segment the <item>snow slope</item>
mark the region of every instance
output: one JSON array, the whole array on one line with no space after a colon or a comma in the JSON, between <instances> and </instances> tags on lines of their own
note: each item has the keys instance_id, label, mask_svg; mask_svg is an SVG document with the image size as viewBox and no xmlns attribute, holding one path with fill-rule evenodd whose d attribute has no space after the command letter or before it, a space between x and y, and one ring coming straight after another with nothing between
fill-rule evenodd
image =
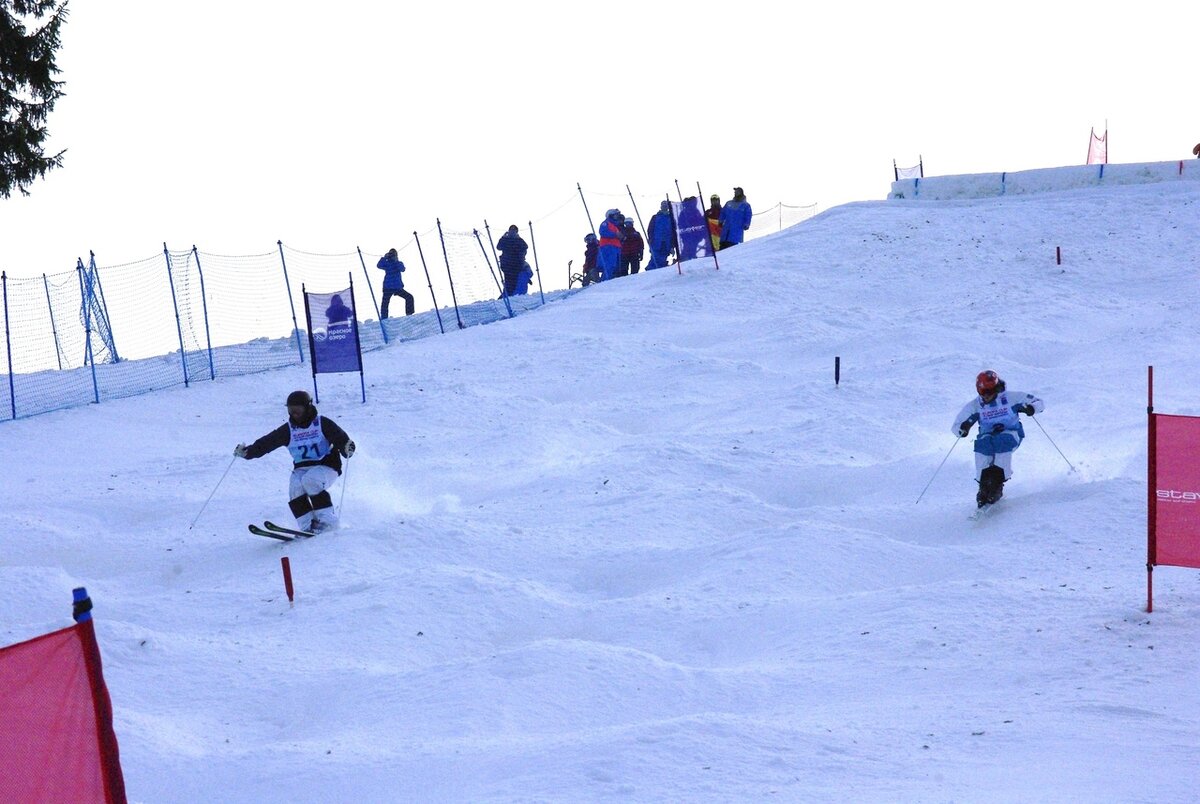
<instances>
[{"instance_id":1,"label":"snow slope","mask_svg":"<svg viewBox=\"0 0 1200 804\"><path fill-rule=\"evenodd\" d=\"M230 465L232 447L281 423L286 393L311 384L303 366L0 424L6 528L0 529L0 644L69 624L70 588L85 584L91 593L131 801L739 801L1186 801L1200 785L1200 673L1196 660L1200 574L1160 567L1154 615L1145 614L1145 366L1156 365L1156 410L1198 414L1193 356L1200 187L1167 183L975 201L858 203L833 209L793 229L720 253L721 270L693 264L600 285L519 318L367 354L368 404L358 403L358 377L323 378L321 410L344 426L360 447L344 479L343 529L288 546L246 534L248 520L286 519L286 455ZM975 523L970 442L956 443L948 428L984 367L1046 400L1046 412L1030 425L1002 506ZM280 556L290 556L298 598L289 607L280 576ZM187 527L228 468L228 474L194 528Z\"/></svg>"}]
</instances>

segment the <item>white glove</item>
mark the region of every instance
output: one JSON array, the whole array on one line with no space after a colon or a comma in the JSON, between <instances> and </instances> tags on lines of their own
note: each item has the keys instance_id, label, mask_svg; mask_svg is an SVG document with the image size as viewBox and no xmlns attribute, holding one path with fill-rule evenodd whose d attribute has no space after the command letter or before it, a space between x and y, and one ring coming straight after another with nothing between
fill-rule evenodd
<instances>
[{"instance_id":1,"label":"white glove","mask_svg":"<svg viewBox=\"0 0 1200 804\"><path fill-rule=\"evenodd\" d=\"M246 454L247 448L245 444L239 443L235 448L233 453L235 457L246 458Z\"/></svg>"},{"instance_id":2,"label":"white glove","mask_svg":"<svg viewBox=\"0 0 1200 804\"><path fill-rule=\"evenodd\" d=\"M344 457L348 459L354 454L355 450L355 444L352 440L348 440L342 449L342 453Z\"/></svg>"}]
</instances>

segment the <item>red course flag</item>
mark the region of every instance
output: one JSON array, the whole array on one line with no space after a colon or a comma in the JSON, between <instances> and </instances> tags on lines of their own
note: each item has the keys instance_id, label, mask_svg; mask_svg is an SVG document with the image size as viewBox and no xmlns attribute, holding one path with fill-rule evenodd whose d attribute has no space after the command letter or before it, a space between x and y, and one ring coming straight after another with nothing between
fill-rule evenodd
<instances>
[{"instance_id":1,"label":"red course flag","mask_svg":"<svg viewBox=\"0 0 1200 804\"><path fill-rule=\"evenodd\" d=\"M89 620L0 650L0 802L101 802L115 804L126 801L108 694L102 678L93 623Z\"/></svg>"},{"instance_id":2,"label":"red course flag","mask_svg":"<svg viewBox=\"0 0 1200 804\"><path fill-rule=\"evenodd\" d=\"M1200 452L1200 417L1153 414L1155 429L1153 488L1154 493L1153 532L1151 564L1200 568L1200 463L1195 459Z\"/></svg>"}]
</instances>

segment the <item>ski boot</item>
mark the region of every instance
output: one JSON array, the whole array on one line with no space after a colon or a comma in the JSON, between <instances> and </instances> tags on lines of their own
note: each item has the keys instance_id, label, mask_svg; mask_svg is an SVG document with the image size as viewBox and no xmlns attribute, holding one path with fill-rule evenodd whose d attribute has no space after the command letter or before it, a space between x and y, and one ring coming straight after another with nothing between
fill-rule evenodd
<instances>
[{"instance_id":1,"label":"ski boot","mask_svg":"<svg viewBox=\"0 0 1200 804\"><path fill-rule=\"evenodd\" d=\"M1003 496L1003 486L1005 481L1003 468L995 466L989 466L982 471L979 483L979 490L977 494L977 507L994 504Z\"/></svg>"}]
</instances>

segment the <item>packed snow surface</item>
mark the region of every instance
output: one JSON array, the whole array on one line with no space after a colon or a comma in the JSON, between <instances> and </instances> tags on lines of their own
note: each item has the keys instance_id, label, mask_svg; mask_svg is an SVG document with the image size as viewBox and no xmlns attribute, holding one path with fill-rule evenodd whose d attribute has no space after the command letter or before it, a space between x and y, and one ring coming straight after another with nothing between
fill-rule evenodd
<instances>
[{"instance_id":1,"label":"packed snow surface","mask_svg":"<svg viewBox=\"0 0 1200 804\"><path fill-rule=\"evenodd\" d=\"M832 209L801 225L694 262L595 286L512 320L394 346L365 356L368 403L360 403L358 376L322 377L319 409L347 429L359 448L333 492L344 527L308 541L282 544L247 533L249 521L287 522L287 453L234 462L231 450L282 423L287 392L312 385L305 365L2 423L4 526L0 531L0 644L10 644L68 624L72 586L91 592L128 793L137 802L522 801L1187 801L1200 789L1200 572L1163 566L1155 572L1155 612L1146 614L1146 373L1154 364L1156 411L1200 415L1200 376L1195 369L1200 187L1189 181L982 200L862 202ZM1027 428L1003 502L975 523L972 448L949 428L986 367L1047 404ZM288 605L280 557L289 556L297 596Z\"/></svg>"}]
</instances>

